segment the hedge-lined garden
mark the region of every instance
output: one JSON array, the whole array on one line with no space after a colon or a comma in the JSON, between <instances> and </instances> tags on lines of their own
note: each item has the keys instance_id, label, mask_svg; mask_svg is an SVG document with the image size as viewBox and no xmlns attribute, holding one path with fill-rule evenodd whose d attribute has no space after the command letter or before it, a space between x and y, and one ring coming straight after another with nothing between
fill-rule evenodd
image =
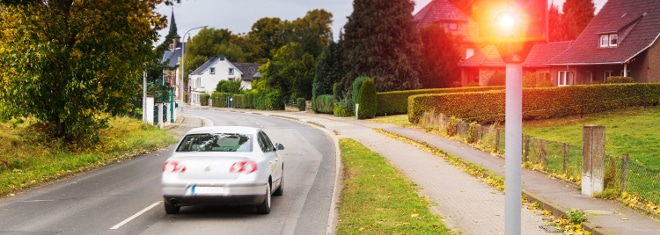
<instances>
[{"instance_id":1,"label":"hedge-lined garden","mask_svg":"<svg viewBox=\"0 0 660 235\"><path fill-rule=\"evenodd\" d=\"M495 90L504 90L504 86L493 86L489 87L471 87L449 88L422 89L418 90L393 91L391 92L379 92L377 95L377 99L378 103L376 116L403 114L408 113L408 97L415 95L428 94L458 93L469 92L473 92Z\"/></svg>"},{"instance_id":2,"label":"hedge-lined garden","mask_svg":"<svg viewBox=\"0 0 660 235\"><path fill-rule=\"evenodd\" d=\"M632 106L657 105L660 98L660 83L638 83L634 84L619 84L585 85L545 88L523 88L523 120L536 120L594 113L620 108ZM505 93L502 89L498 91L416 95L408 98L409 106L408 118L411 123L417 123L423 113L442 114L455 117L467 121L475 121L483 124L501 122L505 120Z\"/></svg>"}]
</instances>

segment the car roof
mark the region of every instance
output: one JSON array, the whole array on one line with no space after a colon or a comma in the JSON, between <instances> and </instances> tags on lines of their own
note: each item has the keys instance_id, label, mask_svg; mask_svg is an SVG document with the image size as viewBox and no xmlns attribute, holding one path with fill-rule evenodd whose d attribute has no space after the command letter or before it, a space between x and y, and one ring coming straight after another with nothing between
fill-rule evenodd
<instances>
[{"instance_id":1,"label":"car roof","mask_svg":"<svg viewBox=\"0 0 660 235\"><path fill-rule=\"evenodd\" d=\"M259 132L260 128L244 126L209 126L205 127L201 127L192 129L186 133L186 135L191 134L217 133L238 133L255 134Z\"/></svg>"}]
</instances>

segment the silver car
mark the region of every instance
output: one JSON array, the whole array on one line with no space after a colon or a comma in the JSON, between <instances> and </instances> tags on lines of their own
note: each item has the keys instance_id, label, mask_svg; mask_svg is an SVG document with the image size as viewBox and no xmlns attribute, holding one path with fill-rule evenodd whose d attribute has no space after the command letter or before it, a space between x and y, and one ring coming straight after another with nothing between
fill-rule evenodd
<instances>
[{"instance_id":1,"label":"silver car","mask_svg":"<svg viewBox=\"0 0 660 235\"><path fill-rule=\"evenodd\" d=\"M283 195L283 178L284 162L277 152L284 149L283 144L273 144L268 136L260 128L233 126L214 126L193 129L186 133L170 157L165 162L162 169L162 190L165 210L166 214L178 214L181 206L196 205L255 205L258 213L267 214L271 212L271 195Z\"/></svg>"}]
</instances>

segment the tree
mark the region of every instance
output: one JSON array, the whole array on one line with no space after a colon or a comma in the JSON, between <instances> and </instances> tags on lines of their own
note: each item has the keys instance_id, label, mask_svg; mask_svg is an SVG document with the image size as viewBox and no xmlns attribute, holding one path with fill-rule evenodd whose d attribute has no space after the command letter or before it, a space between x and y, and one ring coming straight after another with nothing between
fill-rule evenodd
<instances>
[{"instance_id":1,"label":"tree","mask_svg":"<svg viewBox=\"0 0 660 235\"><path fill-rule=\"evenodd\" d=\"M359 119L360 118L366 119L375 117L377 112L377 104L378 106L377 93L376 88L373 80L369 78L363 81L359 89L359 93L357 101L360 105L357 111Z\"/></svg>"},{"instance_id":2,"label":"tree","mask_svg":"<svg viewBox=\"0 0 660 235\"><path fill-rule=\"evenodd\" d=\"M264 62L269 59L273 58L278 49L287 44L288 26L289 22L280 20L279 18L261 18L251 26L251 30L248 34L248 40L254 45L256 50L251 52L253 57L258 58L258 62Z\"/></svg>"},{"instance_id":3,"label":"tree","mask_svg":"<svg viewBox=\"0 0 660 235\"><path fill-rule=\"evenodd\" d=\"M107 113L112 115L128 111L131 106L131 101L140 91L140 81L146 64L154 58L151 44L158 40L157 31L166 26L165 18L153 10L160 0L128 0L119 2L110 0L80 1L68 0L34 1L2 1L0 15L0 77L0 98L5 106L3 115L18 117L33 117L45 126L54 137L63 139L68 142L85 143L96 140L98 130L106 125L108 118Z\"/></svg>"},{"instance_id":4,"label":"tree","mask_svg":"<svg viewBox=\"0 0 660 235\"><path fill-rule=\"evenodd\" d=\"M595 6L592 0L566 0L563 5L562 9L564 13L562 17L562 21L565 25L566 29L566 33L568 36L567 40L572 40L576 39L583 30L590 22L594 18Z\"/></svg>"},{"instance_id":5,"label":"tree","mask_svg":"<svg viewBox=\"0 0 660 235\"><path fill-rule=\"evenodd\" d=\"M418 33L412 21L413 2L408 0L354 0L353 11L344 27L344 39L343 43L345 76L342 82L345 90L350 91L353 80L360 75L374 77L378 91L385 91L415 89L420 87L419 79L421 68L420 64L421 50L421 44Z\"/></svg>"},{"instance_id":6,"label":"tree","mask_svg":"<svg viewBox=\"0 0 660 235\"><path fill-rule=\"evenodd\" d=\"M292 32L291 30L289 41L294 41L302 45L302 50L310 54L314 58L318 58L327 45L329 45L333 40L331 25L332 23L332 14L322 9L317 9L308 12L303 18L298 18L291 23Z\"/></svg>"},{"instance_id":7,"label":"tree","mask_svg":"<svg viewBox=\"0 0 660 235\"><path fill-rule=\"evenodd\" d=\"M312 98L325 94L333 94L333 85L341 80L344 75L342 54L341 47L339 43L332 42L321 55L318 60L314 76L312 91Z\"/></svg>"},{"instance_id":8,"label":"tree","mask_svg":"<svg viewBox=\"0 0 660 235\"><path fill-rule=\"evenodd\" d=\"M433 24L420 30L420 36L423 43L424 52L422 55L423 72L420 81L424 88L433 88L450 87L460 80L460 76L458 65L462 58L460 47L460 38L447 34L445 30L436 24Z\"/></svg>"}]
</instances>

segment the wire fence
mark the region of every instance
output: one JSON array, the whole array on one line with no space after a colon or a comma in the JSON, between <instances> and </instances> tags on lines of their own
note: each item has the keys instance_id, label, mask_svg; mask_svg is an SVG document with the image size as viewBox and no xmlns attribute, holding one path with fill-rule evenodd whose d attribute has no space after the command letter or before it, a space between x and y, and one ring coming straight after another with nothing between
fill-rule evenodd
<instances>
[{"instance_id":1,"label":"wire fence","mask_svg":"<svg viewBox=\"0 0 660 235\"><path fill-rule=\"evenodd\" d=\"M534 170L541 171L562 179L572 182L577 185L580 183L582 170L582 147L562 142L551 141L522 135L522 160L524 167ZM622 156L605 156L605 189L618 194L624 192L638 194L641 198L660 205L660 167L630 159L626 154ZM433 130L454 137L488 151L505 156L505 139L504 130L495 124L484 126L474 122L470 123L440 114L425 114L420 119L419 126L428 130Z\"/></svg>"}]
</instances>

